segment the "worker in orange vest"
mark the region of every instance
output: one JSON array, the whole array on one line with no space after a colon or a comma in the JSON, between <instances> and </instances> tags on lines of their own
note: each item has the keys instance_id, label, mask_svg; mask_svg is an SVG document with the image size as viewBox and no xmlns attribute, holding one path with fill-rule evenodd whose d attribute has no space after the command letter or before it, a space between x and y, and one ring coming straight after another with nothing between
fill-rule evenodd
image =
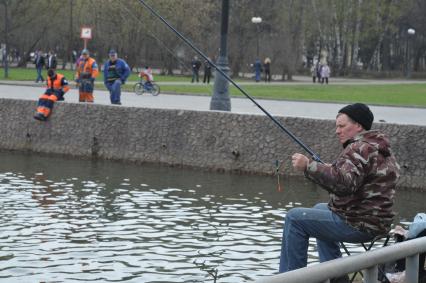
<instances>
[{"instance_id":1,"label":"worker in orange vest","mask_svg":"<svg viewBox=\"0 0 426 283\"><path fill-rule=\"evenodd\" d=\"M95 78L98 76L99 72L98 66L95 60L89 56L89 52L88 49L84 49L81 54L81 59L77 66L76 76L76 81L79 88L79 102L94 102L94 97L93 95Z\"/></svg>"},{"instance_id":2,"label":"worker in orange vest","mask_svg":"<svg viewBox=\"0 0 426 283\"><path fill-rule=\"evenodd\" d=\"M56 101L64 100L63 95L70 89L69 84L65 77L61 74L57 74L53 68L48 70L47 86L46 90L43 95L39 99L35 117L34 118L41 121L46 121L52 111L53 106Z\"/></svg>"}]
</instances>

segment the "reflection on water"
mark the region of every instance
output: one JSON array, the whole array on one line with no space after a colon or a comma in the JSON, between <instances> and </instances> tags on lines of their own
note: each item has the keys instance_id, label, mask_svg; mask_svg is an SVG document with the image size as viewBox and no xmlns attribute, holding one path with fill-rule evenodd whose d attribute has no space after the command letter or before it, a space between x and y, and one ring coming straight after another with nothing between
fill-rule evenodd
<instances>
[{"instance_id":1,"label":"reflection on water","mask_svg":"<svg viewBox=\"0 0 426 283\"><path fill-rule=\"evenodd\" d=\"M89 161L15 153L0 152L0 282L215 282L241 282L254 280L262 276L275 274L278 267L282 224L282 219L288 209L295 206L311 206L318 202L327 200L327 193L302 179L282 179L284 192L276 192L276 179L272 177L247 176L213 173L148 165L139 166L105 161ZM421 193L405 192L396 206L400 213L397 223L410 221L419 210L424 209ZM309 249L311 263L317 260L313 240Z\"/></svg>"}]
</instances>

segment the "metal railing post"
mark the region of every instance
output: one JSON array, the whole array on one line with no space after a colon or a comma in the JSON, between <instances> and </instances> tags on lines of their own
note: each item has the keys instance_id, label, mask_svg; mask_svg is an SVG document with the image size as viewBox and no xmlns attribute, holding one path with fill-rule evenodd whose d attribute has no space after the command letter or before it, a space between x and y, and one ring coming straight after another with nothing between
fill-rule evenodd
<instances>
[{"instance_id":1,"label":"metal railing post","mask_svg":"<svg viewBox=\"0 0 426 283\"><path fill-rule=\"evenodd\" d=\"M375 266L368 268L363 271L364 277L364 282L367 283L377 283L378 273L378 269L376 264Z\"/></svg>"},{"instance_id":2,"label":"metal railing post","mask_svg":"<svg viewBox=\"0 0 426 283\"><path fill-rule=\"evenodd\" d=\"M418 279L419 261L419 254L415 254L415 255L407 257L406 260L406 282L414 283L418 283Z\"/></svg>"}]
</instances>

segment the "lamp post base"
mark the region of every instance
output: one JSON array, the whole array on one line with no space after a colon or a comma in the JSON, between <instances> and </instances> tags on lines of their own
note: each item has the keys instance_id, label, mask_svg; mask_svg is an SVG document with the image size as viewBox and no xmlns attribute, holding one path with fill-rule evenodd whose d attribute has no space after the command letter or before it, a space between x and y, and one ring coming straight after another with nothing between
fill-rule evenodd
<instances>
[{"instance_id":1,"label":"lamp post base","mask_svg":"<svg viewBox=\"0 0 426 283\"><path fill-rule=\"evenodd\" d=\"M223 75L216 71L214 83L214 87L213 94L210 104L210 110L231 111L231 105L229 93L229 83L227 79ZM217 66L227 75L229 74L229 70L228 63L227 59L223 57L219 57L217 62Z\"/></svg>"}]
</instances>

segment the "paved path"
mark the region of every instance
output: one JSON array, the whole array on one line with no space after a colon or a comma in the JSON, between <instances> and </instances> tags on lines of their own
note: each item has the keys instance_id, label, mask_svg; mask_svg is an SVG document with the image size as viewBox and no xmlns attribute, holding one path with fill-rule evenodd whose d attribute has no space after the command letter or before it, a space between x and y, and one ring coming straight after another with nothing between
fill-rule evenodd
<instances>
[{"instance_id":1,"label":"paved path","mask_svg":"<svg viewBox=\"0 0 426 283\"><path fill-rule=\"evenodd\" d=\"M123 92L122 97L123 106L174 109L209 111L211 97L207 96L179 95L162 93L156 97L149 95L138 96L132 93ZM334 120L337 111L346 104L306 102L268 100L256 99L258 103L274 116L302 117L320 119L327 119ZM426 125L426 108L371 106L376 122L381 122L401 124ZM32 86L25 85L26 83L20 83L20 85L3 84L0 80L0 97L5 98L23 99L36 101L44 90L44 85ZM237 113L254 114L265 115L251 101L246 98L231 98L232 113ZM109 105L109 93L105 91L95 91L95 103ZM78 91L72 88L65 96L66 102L78 102ZM33 85L35 83L27 83Z\"/></svg>"}]
</instances>

